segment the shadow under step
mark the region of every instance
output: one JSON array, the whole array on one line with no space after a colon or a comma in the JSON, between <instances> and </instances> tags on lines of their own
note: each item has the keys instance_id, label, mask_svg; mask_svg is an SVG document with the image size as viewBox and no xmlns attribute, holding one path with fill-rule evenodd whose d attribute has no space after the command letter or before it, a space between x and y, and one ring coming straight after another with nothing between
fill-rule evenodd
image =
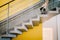
<instances>
[{"instance_id":1,"label":"shadow under step","mask_svg":"<svg viewBox=\"0 0 60 40\"><path fill-rule=\"evenodd\" d=\"M38 16L31 17L33 18L31 19L34 26L38 26L40 22L40 16L36 15Z\"/></svg>"},{"instance_id":2,"label":"shadow under step","mask_svg":"<svg viewBox=\"0 0 60 40\"><path fill-rule=\"evenodd\" d=\"M29 29L32 29L33 28L33 24L31 20L32 19L26 21L25 20L23 24Z\"/></svg>"}]
</instances>

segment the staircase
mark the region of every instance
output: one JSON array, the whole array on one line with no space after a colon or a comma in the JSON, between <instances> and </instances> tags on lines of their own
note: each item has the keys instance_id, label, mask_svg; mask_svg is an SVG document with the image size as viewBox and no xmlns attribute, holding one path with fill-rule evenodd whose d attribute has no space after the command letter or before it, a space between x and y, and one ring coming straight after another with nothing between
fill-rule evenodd
<instances>
[{"instance_id":1,"label":"staircase","mask_svg":"<svg viewBox=\"0 0 60 40\"><path fill-rule=\"evenodd\" d=\"M29 7L26 9L20 12L19 15L22 15L20 13L22 13L23 14L23 13L26 13L26 14L24 14L24 16L23 16L24 18L23 18L22 20L18 18L18 20L16 21L17 23L11 26L12 28L11 27L8 34L5 34L6 29L4 28L5 27L7 26L7 24L5 24L6 22L4 19L3 22L2 22L3 26L2 27L3 29L0 28L1 30L0 31L3 33L4 32L4 34L1 35L0 37L0 40L11 40L11 38L14 38L17 37L17 35L20 35L23 34L23 32L27 32L29 29L33 29L33 26L38 26L40 22L40 15L37 15L36 13L33 13L34 11L36 11L36 8L37 8L37 11L39 10L38 7L40 7L43 4L43 2L39 2L33 5L32 5L32 7ZM23 20L25 18L29 15L30 17L27 20ZM21 20L20 23L19 22L17 22L18 20ZM35 15L32 15L32 13ZM26 17L24 17L25 15ZM13 22L15 22L15 20ZM31 14L30 13L31 12ZM26 15L28 15L26 16ZM23 21L21 22L21 21ZM11 22L11 23L13 23ZM13 26L15 26L13 27ZM2 32L2 31L4 31ZM39 6L38 5L39 5ZM28 12L29 12L29 13ZM27 13L28 13L28 14ZM15 15L14 15L15 16ZM32 16L31 15L32 15ZM19 16L18 16L19 17ZM12 17L11 18L12 18ZM21 18L21 17L20 17ZM12 19L13 20L13 19ZM5 25L4 24L5 24ZM16 25L17 24L17 25Z\"/></svg>"},{"instance_id":2,"label":"staircase","mask_svg":"<svg viewBox=\"0 0 60 40\"><path fill-rule=\"evenodd\" d=\"M16 35L20 35L24 32L27 32L29 28L30 29L33 29L33 26L38 26L40 22L40 16L36 15L38 16L35 16L30 19L26 21L23 22L25 23L21 23L21 24L16 26L9 31L9 34L4 34L0 37L2 37L2 40L5 38L7 38L7 40L13 38L18 36Z\"/></svg>"},{"instance_id":3,"label":"staircase","mask_svg":"<svg viewBox=\"0 0 60 40\"><path fill-rule=\"evenodd\" d=\"M12 38L17 37L15 36L19 34L20 36L23 32L27 32L29 28L30 29L33 29L33 26L38 26L40 22L40 16L36 15L38 16L33 17L30 19L26 21L23 22L25 23L21 23L21 24L16 26L9 31L9 34L4 34L0 37L5 38Z\"/></svg>"},{"instance_id":4,"label":"staircase","mask_svg":"<svg viewBox=\"0 0 60 40\"><path fill-rule=\"evenodd\" d=\"M41 23L41 19L49 16L48 15L46 16L46 15L42 15L41 13L37 13L38 14L32 15L32 17L29 17L29 19L25 20L23 22L19 23L19 21L16 24L18 23L18 25L15 25L14 27L9 30L9 34L3 34L3 35L1 35L1 38L3 38L2 40L5 38L7 38L7 40L10 40L11 38L14 38L17 37L17 35L20 35L23 34L23 32L27 32L29 29L33 29L34 27L33 26L38 26ZM57 11L48 11L48 14L50 13L59 13ZM37 8L36 10L38 9L39 10L39 8ZM29 11L30 12L30 11ZM33 11L34 12L34 11ZM41 14L41 15L40 15ZM30 15L31 16L31 15ZM51 17L50 17L51 18Z\"/></svg>"},{"instance_id":5,"label":"staircase","mask_svg":"<svg viewBox=\"0 0 60 40\"><path fill-rule=\"evenodd\" d=\"M18 36L16 35L20 35L24 33L22 32L26 32L30 29L31 29L35 28L32 26L38 26L41 22L41 18L48 17L48 15L46 16L42 15L44 16L40 15L37 15L31 18L32 19L27 20L22 23L18 25L17 25L9 31L9 34L4 34L0 37L5 38L9 39L8 38L10 39L16 37ZM54 15L54 12L57 13L59 12L51 11L47 12L49 13L53 13ZM50 18L51 18L51 17L50 16Z\"/></svg>"}]
</instances>

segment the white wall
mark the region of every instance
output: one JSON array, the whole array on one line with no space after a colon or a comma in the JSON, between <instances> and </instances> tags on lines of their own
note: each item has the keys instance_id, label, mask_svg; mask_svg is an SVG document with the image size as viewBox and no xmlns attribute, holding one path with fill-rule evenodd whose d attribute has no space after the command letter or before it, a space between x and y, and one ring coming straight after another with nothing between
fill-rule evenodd
<instances>
[{"instance_id":1,"label":"white wall","mask_svg":"<svg viewBox=\"0 0 60 40\"><path fill-rule=\"evenodd\" d=\"M48 28L43 28L43 40L53 40L53 31L52 30L54 29Z\"/></svg>"},{"instance_id":2,"label":"white wall","mask_svg":"<svg viewBox=\"0 0 60 40\"><path fill-rule=\"evenodd\" d=\"M52 32L53 30L53 34L52 37L53 35L53 40L57 40L57 29L58 27L59 32L58 30L58 35L59 33L60 35L60 19L60 15L56 15L58 16L55 16L48 20L44 22L43 23L43 28L49 28L53 29ZM56 18L57 20L58 18L58 26L57 23ZM58 36L60 37L60 36L59 34ZM60 38L59 38L59 40L60 40Z\"/></svg>"},{"instance_id":3,"label":"white wall","mask_svg":"<svg viewBox=\"0 0 60 40\"><path fill-rule=\"evenodd\" d=\"M57 19L58 23L58 40L60 40L60 13L57 17L58 21Z\"/></svg>"}]
</instances>

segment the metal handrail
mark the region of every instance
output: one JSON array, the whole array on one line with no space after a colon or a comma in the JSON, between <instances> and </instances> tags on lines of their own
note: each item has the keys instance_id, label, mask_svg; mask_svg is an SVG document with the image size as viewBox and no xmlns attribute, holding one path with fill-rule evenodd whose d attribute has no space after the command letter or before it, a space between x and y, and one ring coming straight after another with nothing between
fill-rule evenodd
<instances>
[{"instance_id":1,"label":"metal handrail","mask_svg":"<svg viewBox=\"0 0 60 40\"><path fill-rule=\"evenodd\" d=\"M14 1L15 0L11 0L13 1L10 1L7 3L0 6L0 8Z\"/></svg>"}]
</instances>

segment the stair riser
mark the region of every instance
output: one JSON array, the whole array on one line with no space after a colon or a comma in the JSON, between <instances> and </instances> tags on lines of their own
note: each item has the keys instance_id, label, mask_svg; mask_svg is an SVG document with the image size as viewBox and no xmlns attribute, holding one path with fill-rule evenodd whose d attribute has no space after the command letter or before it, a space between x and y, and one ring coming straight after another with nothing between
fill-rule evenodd
<instances>
[{"instance_id":1,"label":"stair riser","mask_svg":"<svg viewBox=\"0 0 60 40\"><path fill-rule=\"evenodd\" d=\"M34 26L38 26L39 25L39 21L32 21L33 25Z\"/></svg>"},{"instance_id":2,"label":"stair riser","mask_svg":"<svg viewBox=\"0 0 60 40\"><path fill-rule=\"evenodd\" d=\"M32 29L34 27L31 25L25 25L28 29Z\"/></svg>"}]
</instances>

